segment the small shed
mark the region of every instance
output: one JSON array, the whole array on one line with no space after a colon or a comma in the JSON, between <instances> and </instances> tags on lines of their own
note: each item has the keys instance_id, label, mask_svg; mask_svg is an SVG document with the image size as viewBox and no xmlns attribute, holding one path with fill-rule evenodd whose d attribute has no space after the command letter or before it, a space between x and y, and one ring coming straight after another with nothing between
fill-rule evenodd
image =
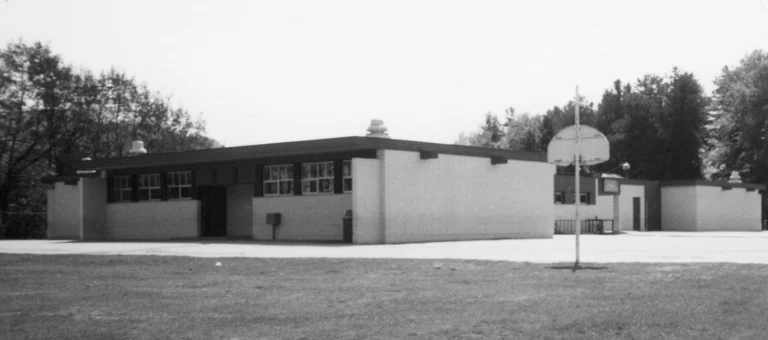
<instances>
[{"instance_id":1,"label":"small shed","mask_svg":"<svg viewBox=\"0 0 768 340\"><path fill-rule=\"evenodd\" d=\"M687 180L661 181L662 213L662 230L667 231L761 231L761 200L760 191L765 190L765 185L738 183L733 183L725 181Z\"/></svg>"}]
</instances>

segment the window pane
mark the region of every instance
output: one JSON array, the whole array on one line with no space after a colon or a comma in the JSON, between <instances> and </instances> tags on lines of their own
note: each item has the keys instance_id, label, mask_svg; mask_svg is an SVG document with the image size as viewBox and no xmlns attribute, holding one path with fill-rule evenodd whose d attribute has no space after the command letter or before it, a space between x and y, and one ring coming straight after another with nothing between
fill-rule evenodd
<instances>
[{"instance_id":1,"label":"window pane","mask_svg":"<svg viewBox=\"0 0 768 340\"><path fill-rule=\"evenodd\" d=\"M269 180L269 167L265 166L262 170L263 174L262 175L262 180Z\"/></svg>"},{"instance_id":2,"label":"window pane","mask_svg":"<svg viewBox=\"0 0 768 340\"><path fill-rule=\"evenodd\" d=\"M326 171L325 176L328 177L334 177L334 165L331 161L330 163L326 163Z\"/></svg>"},{"instance_id":3,"label":"window pane","mask_svg":"<svg viewBox=\"0 0 768 340\"><path fill-rule=\"evenodd\" d=\"M294 175L293 174L293 167L292 165L288 165L286 166L287 170L287 175L288 179L292 179Z\"/></svg>"},{"instance_id":4,"label":"window pane","mask_svg":"<svg viewBox=\"0 0 768 340\"><path fill-rule=\"evenodd\" d=\"M281 179L282 180L287 179L287 170L285 166L280 166L279 169L279 179Z\"/></svg>"},{"instance_id":5,"label":"window pane","mask_svg":"<svg viewBox=\"0 0 768 340\"><path fill-rule=\"evenodd\" d=\"M303 164L302 167L302 179L304 179L308 178L309 172L309 167L311 167L307 164Z\"/></svg>"},{"instance_id":6,"label":"window pane","mask_svg":"<svg viewBox=\"0 0 768 340\"><path fill-rule=\"evenodd\" d=\"M302 193L308 193L310 185L309 186L309 181L302 181Z\"/></svg>"},{"instance_id":7,"label":"window pane","mask_svg":"<svg viewBox=\"0 0 768 340\"><path fill-rule=\"evenodd\" d=\"M138 193L139 199L140 200L148 200L149 198L149 190L147 189L140 189Z\"/></svg>"},{"instance_id":8,"label":"window pane","mask_svg":"<svg viewBox=\"0 0 768 340\"><path fill-rule=\"evenodd\" d=\"M190 192L191 188L189 187L181 187L181 198L189 198L191 197Z\"/></svg>"},{"instance_id":9,"label":"window pane","mask_svg":"<svg viewBox=\"0 0 768 340\"><path fill-rule=\"evenodd\" d=\"M310 177L313 178L317 178L318 174L318 170L317 172L318 167L317 164L311 164L310 167Z\"/></svg>"},{"instance_id":10,"label":"window pane","mask_svg":"<svg viewBox=\"0 0 768 340\"><path fill-rule=\"evenodd\" d=\"M350 177L351 175L351 162L347 161L344 161L343 164L343 176L346 177Z\"/></svg>"},{"instance_id":11,"label":"window pane","mask_svg":"<svg viewBox=\"0 0 768 340\"><path fill-rule=\"evenodd\" d=\"M161 197L161 189L157 188L158 189L151 189L150 196L151 194L151 199L160 199Z\"/></svg>"},{"instance_id":12,"label":"window pane","mask_svg":"<svg viewBox=\"0 0 768 340\"><path fill-rule=\"evenodd\" d=\"M329 179L324 179L320 180L320 192L323 193L329 193L333 191L332 181Z\"/></svg>"},{"instance_id":13,"label":"window pane","mask_svg":"<svg viewBox=\"0 0 768 340\"><path fill-rule=\"evenodd\" d=\"M278 187L276 182L268 182L270 183L265 183L264 190L265 190L264 193L268 195L271 195L278 194Z\"/></svg>"},{"instance_id":14,"label":"window pane","mask_svg":"<svg viewBox=\"0 0 768 340\"><path fill-rule=\"evenodd\" d=\"M288 181L281 181L280 184L280 194L290 194L290 182Z\"/></svg>"},{"instance_id":15,"label":"window pane","mask_svg":"<svg viewBox=\"0 0 768 340\"><path fill-rule=\"evenodd\" d=\"M346 178L345 180L344 178L343 185L344 185L343 189L345 192L350 191L352 191L352 179L350 178Z\"/></svg>"},{"instance_id":16,"label":"window pane","mask_svg":"<svg viewBox=\"0 0 768 340\"><path fill-rule=\"evenodd\" d=\"M311 181L309 181L309 192L312 193L316 193L317 191L317 181L313 180Z\"/></svg>"},{"instance_id":17,"label":"window pane","mask_svg":"<svg viewBox=\"0 0 768 340\"><path fill-rule=\"evenodd\" d=\"M279 179L279 168L275 166L271 166L273 167L270 167L270 180L275 180Z\"/></svg>"}]
</instances>

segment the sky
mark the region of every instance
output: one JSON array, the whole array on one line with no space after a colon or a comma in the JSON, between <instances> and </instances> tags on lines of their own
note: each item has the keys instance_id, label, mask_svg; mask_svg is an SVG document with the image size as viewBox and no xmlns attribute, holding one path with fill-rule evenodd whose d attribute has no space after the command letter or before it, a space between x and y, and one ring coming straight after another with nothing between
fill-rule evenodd
<instances>
[{"instance_id":1,"label":"sky","mask_svg":"<svg viewBox=\"0 0 768 340\"><path fill-rule=\"evenodd\" d=\"M588 101L598 102L615 79L633 83L645 74L670 75L673 66L695 74L708 94L724 66L735 66L742 57L756 49L768 50L768 0L694 1L551 1L452 1L448 0L324 1L66 0L0 0L0 45L14 41L45 42L70 65L98 72L114 67L153 89L172 96L172 104L204 116L209 136L228 146L364 135L371 119L383 119L392 138L453 144L461 133L475 132L488 111L503 117L505 108L514 107L518 113L541 114L574 98L576 85Z\"/></svg>"}]
</instances>

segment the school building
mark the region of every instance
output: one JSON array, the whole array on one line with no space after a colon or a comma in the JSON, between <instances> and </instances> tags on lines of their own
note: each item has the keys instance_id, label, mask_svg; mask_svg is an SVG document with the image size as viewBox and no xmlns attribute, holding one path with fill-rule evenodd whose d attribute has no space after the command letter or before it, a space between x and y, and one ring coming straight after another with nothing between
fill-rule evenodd
<instances>
[{"instance_id":1,"label":"school building","mask_svg":"<svg viewBox=\"0 0 768 340\"><path fill-rule=\"evenodd\" d=\"M391 139L380 121L373 121L366 137L348 137L168 153L140 154L127 157L79 161L75 166L77 173L46 177L41 180L49 185L47 207L48 238L58 239L101 240L164 240L214 237L241 238L269 241L323 241L371 244L509 238L552 238L558 223L572 221L575 213L574 176L555 175L555 166L546 162L547 154ZM609 221L621 231L761 231L761 195L766 186L729 181L645 181L595 173L581 176L580 212L583 219ZM144 150L139 144L134 151Z\"/></svg>"},{"instance_id":2,"label":"school building","mask_svg":"<svg viewBox=\"0 0 768 340\"><path fill-rule=\"evenodd\" d=\"M359 244L369 244L507 238L550 238L553 234L552 194L555 166L546 162L546 154L390 139L379 123L373 125L367 137L348 137L168 153L152 153L119 158L84 160L75 165L80 175L46 177L44 181L53 185L48 192L48 237L86 240L177 239L208 237L244 238L268 241L344 241Z\"/></svg>"}]
</instances>

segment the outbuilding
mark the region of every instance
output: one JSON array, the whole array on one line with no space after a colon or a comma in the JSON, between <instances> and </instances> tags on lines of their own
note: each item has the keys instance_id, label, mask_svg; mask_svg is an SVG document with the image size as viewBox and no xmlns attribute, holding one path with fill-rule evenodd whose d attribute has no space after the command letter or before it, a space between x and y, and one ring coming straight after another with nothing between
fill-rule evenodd
<instances>
[{"instance_id":1,"label":"outbuilding","mask_svg":"<svg viewBox=\"0 0 768 340\"><path fill-rule=\"evenodd\" d=\"M271 241L342 241L364 244L507 238L550 238L553 234L552 201L554 166L546 162L546 154L390 139L377 121L367 137L348 137L168 153L153 153L126 157L83 161L75 165L81 175L48 177L43 180L53 185L48 192L48 237L88 240L122 240L137 239L160 240L207 237L229 237Z\"/></svg>"},{"instance_id":2,"label":"outbuilding","mask_svg":"<svg viewBox=\"0 0 768 340\"><path fill-rule=\"evenodd\" d=\"M661 181L630 179L608 174L595 173L581 177L581 215L587 225L593 221L601 221L605 226L604 231L611 231L616 224L618 231L761 231L763 226L761 193L765 190L765 185L744 183L739 180L723 181L691 180L665 180ZM555 216L556 224L566 224L574 218L574 176L555 175Z\"/></svg>"}]
</instances>

